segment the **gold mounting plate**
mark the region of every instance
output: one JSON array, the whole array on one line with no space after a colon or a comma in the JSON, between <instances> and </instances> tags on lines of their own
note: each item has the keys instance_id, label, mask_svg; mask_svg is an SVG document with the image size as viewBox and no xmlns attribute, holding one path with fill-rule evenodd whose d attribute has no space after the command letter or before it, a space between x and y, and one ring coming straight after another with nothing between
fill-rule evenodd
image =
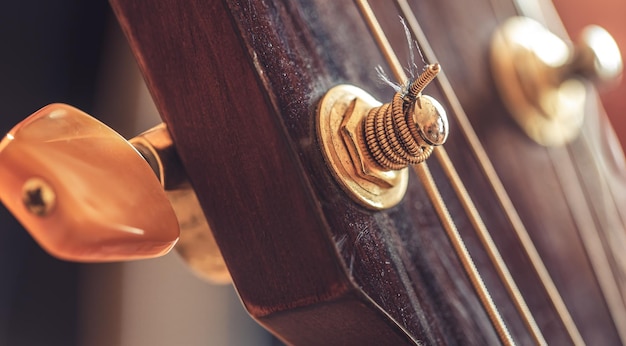
<instances>
[{"instance_id":1,"label":"gold mounting plate","mask_svg":"<svg viewBox=\"0 0 626 346\"><path fill-rule=\"evenodd\" d=\"M317 127L319 140L327 163L334 176L344 190L353 200L370 209L380 210L392 207L400 202L407 190L409 173L407 168L395 171L384 171L372 164L367 158L368 153L359 145L362 135L362 122L370 110L381 105L377 100L360 88L350 85L339 85L329 90L322 98L318 108Z\"/></svg>"}]
</instances>

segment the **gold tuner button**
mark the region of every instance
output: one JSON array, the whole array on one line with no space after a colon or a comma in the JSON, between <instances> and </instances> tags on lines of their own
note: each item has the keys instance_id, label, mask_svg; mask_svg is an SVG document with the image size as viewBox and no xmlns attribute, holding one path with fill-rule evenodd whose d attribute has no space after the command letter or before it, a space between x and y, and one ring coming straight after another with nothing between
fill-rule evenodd
<instances>
[{"instance_id":1,"label":"gold tuner button","mask_svg":"<svg viewBox=\"0 0 626 346\"><path fill-rule=\"evenodd\" d=\"M623 70L623 63L619 48L613 37L604 29L595 25L584 27L576 46L576 52L574 56L573 72L577 72L591 80L599 86L613 86L619 83L621 79Z\"/></svg>"},{"instance_id":2,"label":"gold tuner button","mask_svg":"<svg viewBox=\"0 0 626 346\"><path fill-rule=\"evenodd\" d=\"M391 102L382 104L364 91L356 87L348 85L339 85L329 90L321 100L318 108L317 129L319 138L327 164L342 187L354 200L366 207L373 209L384 209L394 206L402 200L408 185L408 171L407 166L421 163L429 157L435 146L442 145L447 139L449 128L446 112L438 101L421 93L427 84L434 79L440 70L440 64L432 64L414 81L405 88L394 95Z\"/></svg>"},{"instance_id":3,"label":"gold tuner button","mask_svg":"<svg viewBox=\"0 0 626 346\"><path fill-rule=\"evenodd\" d=\"M194 263L193 268L212 268L212 272L203 276L215 281L224 282L228 276L225 266L215 243L207 245L213 238L192 189L187 182L166 129L162 125L133 140L158 173L156 177L151 167L134 146L105 125L79 110L65 104L53 104L41 109L14 127L0 142L0 199L44 249L52 255L61 259L83 262L98 262L140 259L161 256L170 251L178 241L181 229L181 243L188 244L191 236L200 239L192 250L184 246L185 258ZM211 249L205 252L197 249Z\"/></svg>"},{"instance_id":4,"label":"gold tuner button","mask_svg":"<svg viewBox=\"0 0 626 346\"><path fill-rule=\"evenodd\" d=\"M620 80L623 68L621 56L617 45L608 32L597 26L586 27L577 44L573 45L552 33L537 21L524 17L513 17L504 22L494 33L491 50L493 75L499 92L505 105L516 121L529 137L545 146L562 145L576 138L581 129L584 117L584 106L588 89L585 84L585 80L591 81L602 87L609 86Z\"/></svg>"}]
</instances>

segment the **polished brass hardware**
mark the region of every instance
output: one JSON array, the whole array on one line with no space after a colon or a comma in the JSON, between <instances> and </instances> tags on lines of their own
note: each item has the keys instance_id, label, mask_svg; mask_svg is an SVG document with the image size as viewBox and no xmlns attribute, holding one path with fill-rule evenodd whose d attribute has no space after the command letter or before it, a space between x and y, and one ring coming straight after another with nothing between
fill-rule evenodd
<instances>
[{"instance_id":1,"label":"polished brass hardware","mask_svg":"<svg viewBox=\"0 0 626 346\"><path fill-rule=\"evenodd\" d=\"M576 45L572 45L552 33L539 23L527 17L513 17L502 24L495 32L492 43L492 65L494 78L503 101L514 118L527 135L540 144L548 146L562 145L576 138L583 124L586 95L589 91L585 81L590 81L602 86L611 85L621 78L623 67L618 47L612 37L602 28L595 26L587 27Z\"/></svg>"},{"instance_id":2,"label":"polished brass hardware","mask_svg":"<svg viewBox=\"0 0 626 346\"><path fill-rule=\"evenodd\" d=\"M128 141L142 154L142 155L150 165L159 179L174 210L181 230L179 240L174 248L194 272L201 277L213 283L222 284L231 283L231 278L218 246L216 243L209 225L204 215L195 192L189 182L175 149L171 138L165 124L161 124Z\"/></svg>"},{"instance_id":3,"label":"polished brass hardware","mask_svg":"<svg viewBox=\"0 0 626 346\"><path fill-rule=\"evenodd\" d=\"M426 85L435 78L440 69L438 64L428 65L424 73L402 91L396 93L390 103L382 104L364 91L356 87L348 85L340 85L330 89L319 103L317 129L324 156L336 179L347 193L356 201L366 207L373 209L384 209L392 207L401 201L408 185L408 165L419 164L428 158L433 151L433 147L444 143L449 132L446 114L442 106L432 97L420 94Z\"/></svg>"},{"instance_id":4,"label":"polished brass hardware","mask_svg":"<svg viewBox=\"0 0 626 346\"><path fill-rule=\"evenodd\" d=\"M186 174L183 169L177 153L165 124L162 123L129 140L130 144L132 144L148 163L166 191L170 190L174 190L182 186L188 185Z\"/></svg>"}]
</instances>

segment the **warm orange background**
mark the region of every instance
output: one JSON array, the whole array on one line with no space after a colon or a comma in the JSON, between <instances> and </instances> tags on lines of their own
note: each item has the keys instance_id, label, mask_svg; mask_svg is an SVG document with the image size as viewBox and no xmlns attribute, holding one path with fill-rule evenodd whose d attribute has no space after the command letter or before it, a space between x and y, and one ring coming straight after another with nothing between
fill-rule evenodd
<instances>
[{"instance_id":1,"label":"warm orange background","mask_svg":"<svg viewBox=\"0 0 626 346\"><path fill-rule=\"evenodd\" d=\"M554 4L558 11L568 31L573 38L577 38L585 25L596 24L602 26L610 32L616 40L620 48L622 57L626 57L626 0L553 0ZM623 148L626 148L626 78L623 78L619 86L615 89L609 91L603 92L602 97L607 113L620 140Z\"/></svg>"}]
</instances>

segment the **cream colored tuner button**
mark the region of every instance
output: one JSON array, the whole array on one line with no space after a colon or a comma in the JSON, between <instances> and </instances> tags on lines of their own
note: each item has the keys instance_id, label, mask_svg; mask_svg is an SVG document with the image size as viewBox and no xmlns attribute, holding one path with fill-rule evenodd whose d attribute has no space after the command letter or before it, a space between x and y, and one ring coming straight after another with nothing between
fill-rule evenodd
<instances>
[{"instance_id":1,"label":"cream colored tuner button","mask_svg":"<svg viewBox=\"0 0 626 346\"><path fill-rule=\"evenodd\" d=\"M603 88L619 82L623 69L622 59L616 43L609 33L597 26L586 27L575 46L552 33L539 23L527 17L513 17L504 22L494 33L491 50L493 75L499 92L503 101L514 118L527 135L539 143L547 146L562 145L576 138L583 124L586 97L589 90L585 84L586 79Z\"/></svg>"},{"instance_id":2,"label":"cream colored tuner button","mask_svg":"<svg viewBox=\"0 0 626 346\"><path fill-rule=\"evenodd\" d=\"M98 121L77 109L61 104L54 104L41 109L13 128L0 143L0 199L45 250L61 259L90 262L112 261L153 257L167 253L175 244L180 233L175 214L162 188L149 167L136 150L118 134Z\"/></svg>"},{"instance_id":3,"label":"cream colored tuner button","mask_svg":"<svg viewBox=\"0 0 626 346\"><path fill-rule=\"evenodd\" d=\"M174 247L198 275L214 283L229 283L230 276L193 189L188 181L165 125L161 124L128 142L114 131L88 115L68 105L55 104L43 108L14 127L0 143L0 199L25 227L39 244L52 255L67 260L87 262L119 261L155 257L166 254Z\"/></svg>"}]
</instances>

